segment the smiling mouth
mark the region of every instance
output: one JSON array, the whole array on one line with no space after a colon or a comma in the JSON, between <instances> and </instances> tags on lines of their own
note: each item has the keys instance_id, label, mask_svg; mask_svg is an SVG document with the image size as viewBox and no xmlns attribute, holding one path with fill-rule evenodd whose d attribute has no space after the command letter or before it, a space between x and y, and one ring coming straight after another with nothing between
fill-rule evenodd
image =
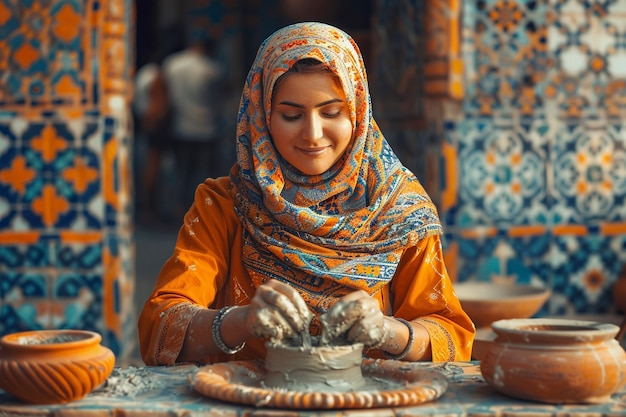
<instances>
[{"instance_id":1,"label":"smiling mouth","mask_svg":"<svg viewBox=\"0 0 626 417\"><path fill-rule=\"evenodd\" d=\"M307 155L314 156L320 155L329 148L325 147L322 147L324 148L307 149L303 148L299 148L299 150L303 153Z\"/></svg>"}]
</instances>

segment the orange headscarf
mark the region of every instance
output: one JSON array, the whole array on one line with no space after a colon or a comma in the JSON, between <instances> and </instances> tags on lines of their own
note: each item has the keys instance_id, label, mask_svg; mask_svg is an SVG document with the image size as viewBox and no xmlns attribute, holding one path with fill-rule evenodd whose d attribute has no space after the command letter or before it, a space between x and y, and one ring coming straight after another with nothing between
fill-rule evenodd
<instances>
[{"instance_id":1,"label":"orange headscarf","mask_svg":"<svg viewBox=\"0 0 626 417\"><path fill-rule=\"evenodd\" d=\"M391 280L404 249L426 236L442 233L436 209L416 177L403 166L386 141L372 116L367 77L361 54L354 40L341 30L323 23L307 22L288 26L276 32L263 42L248 75L241 99L237 131L237 161L231 173L232 193L237 213L244 225L244 262L256 286L270 278L281 280L299 289L307 303L318 312L326 311L337 298L357 289L373 294ZM278 78L290 69L295 62L305 58L314 58L323 63L338 76L345 92L353 127L353 139L344 156L330 170L319 176L304 176L282 159L273 144L269 129L272 91Z\"/></svg>"}]
</instances>

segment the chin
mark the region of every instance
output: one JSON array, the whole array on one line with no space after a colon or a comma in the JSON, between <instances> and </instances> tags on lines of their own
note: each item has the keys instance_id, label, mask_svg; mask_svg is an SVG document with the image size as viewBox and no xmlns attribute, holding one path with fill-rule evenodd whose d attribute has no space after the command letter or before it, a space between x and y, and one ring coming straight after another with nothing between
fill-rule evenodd
<instances>
[{"instance_id":1,"label":"chin","mask_svg":"<svg viewBox=\"0 0 626 417\"><path fill-rule=\"evenodd\" d=\"M303 174L309 176L317 176L322 174L327 171L328 168L323 168L308 166L295 166L295 168Z\"/></svg>"}]
</instances>

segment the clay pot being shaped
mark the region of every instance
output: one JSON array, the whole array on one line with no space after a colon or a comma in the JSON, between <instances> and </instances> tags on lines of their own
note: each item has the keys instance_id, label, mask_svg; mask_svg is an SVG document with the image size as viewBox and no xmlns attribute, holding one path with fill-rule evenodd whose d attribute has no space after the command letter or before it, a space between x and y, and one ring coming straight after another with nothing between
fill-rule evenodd
<instances>
[{"instance_id":1,"label":"clay pot being shaped","mask_svg":"<svg viewBox=\"0 0 626 417\"><path fill-rule=\"evenodd\" d=\"M264 383L267 387L309 392L331 391L338 392L357 389L365 384L361 368L362 360L363 344L336 346L316 346L308 348L290 346L284 344L268 342L265 360L266 375Z\"/></svg>"},{"instance_id":2,"label":"clay pot being shaped","mask_svg":"<svg viewBox=\"0 0 626 417\"><path fill-rule=\"evenodd\" d=\"M80 330L43 330L15 333L6 335L0 339L0 388L25 402L33 404L59 404L74 401L82 398L106 380L112 371L115 363L115 356L111 350L101 345L101 335L95 332Z\"/></svg>"},{"instance_id":3,"label":"clay pot being shaped","mask_svg":"<svg viewBox=\"0 0 626 417\"><path fill-rule=\"evenodd\" d=\"M480 362L481 373L488 384L498 391L509 396L540 402L557 404L574 403L601 403L606 401L626 383L626 353L614 338L620 328L613 324L590 321L544 318L530 319L512 319L496 321L491 326L497 336Z\"/></svg>"}]
</instances>

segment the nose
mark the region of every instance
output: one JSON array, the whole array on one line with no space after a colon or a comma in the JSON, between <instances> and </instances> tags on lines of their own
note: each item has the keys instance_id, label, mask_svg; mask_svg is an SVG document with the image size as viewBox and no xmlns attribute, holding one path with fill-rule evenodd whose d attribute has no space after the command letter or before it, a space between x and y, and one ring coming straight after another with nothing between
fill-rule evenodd
<instances>
[{"instance_id":1,"label":"nose","mask_svg":"<svg viewBox=\"0 0 626 417\"><path fill-rule=\"evenodd\" d=\"M319 139L323 136L323 121L319 115L314 114L306 118L303 128L302 133L302 137L304 140L313 141Z\"/></svg>"}]
</instances>

